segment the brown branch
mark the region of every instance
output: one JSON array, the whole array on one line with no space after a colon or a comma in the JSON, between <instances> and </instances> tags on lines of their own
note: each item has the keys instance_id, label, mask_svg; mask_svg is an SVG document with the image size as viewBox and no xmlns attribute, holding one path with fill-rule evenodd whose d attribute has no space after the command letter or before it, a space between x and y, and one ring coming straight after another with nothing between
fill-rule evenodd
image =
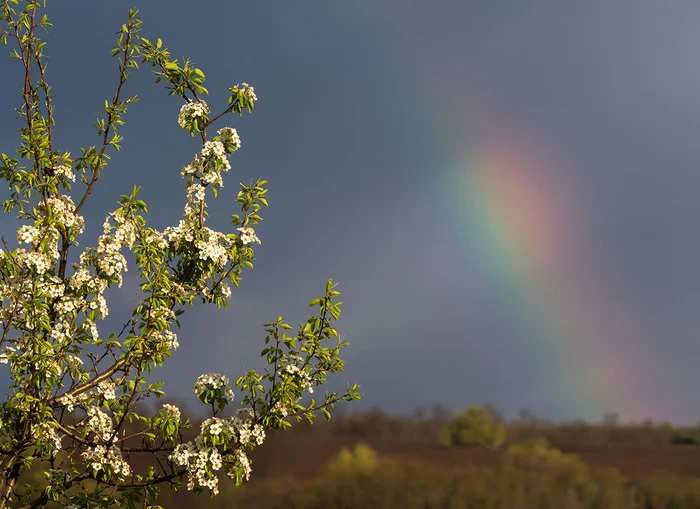
<instances>
[{"instance_id":1,"label":"brown branch","mask_svg":"<svg viewBox=\"0 0 700 509\"><path fill-rule=\"evenodd\" d=\"M66 397L75 397L95 387L110 377L120 369L127 363L127 354L119 359L111 366L99 375L90 380L84 384L77 387L59 396L57 396L47 401L47 405L53 408L60 406L59 400Z\"/></svg>"}]
</instances>

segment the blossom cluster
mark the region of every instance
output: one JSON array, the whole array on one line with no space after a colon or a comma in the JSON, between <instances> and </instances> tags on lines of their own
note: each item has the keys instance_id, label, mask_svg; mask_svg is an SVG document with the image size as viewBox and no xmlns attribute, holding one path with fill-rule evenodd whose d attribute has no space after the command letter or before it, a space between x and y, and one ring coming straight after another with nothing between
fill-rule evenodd
<instances>
[{"instance_id":1,"label":"blossom cluster","mask_svg":"<svg viewBox=\"0 0 700 509\"><path fill-rule=\"evenodd\" d=\"M208 105L202 99L197 102L188 102L182 106L178 115L178 124L184 129L196 119L199 118L205 118L209 113Z\"/></svg>"},{"instance_id":2,"label":"blossom cluster","mask_svg":"<svg viewBox=\"0 0 700 509\"><path fill-rule=\"evenodd\" d=\"M88 419L87 420L86 428L93 432L104 441L107 442L111 439L114 433L112 417L102 411L100 407L96 406L91 406L88 410L87 415Z\"/></svg>"},{"instance_id":3,"label":"blossom cluster","mask_svg":"<svg viewBox=\"0 0 700 509\"><path fill-rule=\"evenodd\" d=\"M249 100L252 102L258 101L254 89L255 88L245 82L234 86L231 90L234 93L241 93Z\"/></svg>"},{"instance_id":4,"label":"blossom cluster","mask_svg":"<svg viewBox=\"0 0 700 509\"><path fill-rule=\"evenodd\" d=\"M204 447L201 436L198 436L194 442L186 442L177 446L169 458L176 465L187 468L188 476L187 489L192 490L196 486L210 489L213 494L218 494L218 479L214 472L218 471L222 465L222 458L220 453L217 448L208 449Z\"/></svg>"},{"instance_id":5,"label":"blossom cluster","mask_svg":"<svg viewBox=\"0 0 700 509\"><path fill-rule=\"evenodd\" d=\"M245 479L248 480L250 479L250 475L252 471L250 461L246 454L241 448L235 450L233 457L234 460L233 467L227 471L227 476L235 480L235 472L237 468L242 469Z\"/></svg>"},{"instance_id":6,"label":"blossom cluster","mask_svg":"<svg viewBox=\"0 0 700 509\"><path fill-rule=\"evenodd\" d=\"M264 428L259 424L254 424L250 419L242 420L237 417L231 417L223 418L213 417L204 421L201 425L199 435L191 442L182 443L177 446L169 458L175 465L187 468L188 476L188 489L191 490L195 487L209 488L213 494L218 494L218 479L215 474L222 466L222 457L217 447L206 445L212 443L212 437L220 438L219 442L225 450L232 439L241 446L254 443L258 445L262 444L265 438ZM240 467L248 480L251 472L249 459L240 446L233 452L233 469Z\"/></svg>"},{"instance_id":7,"label":"blossom cluster","mask_svg":"<svg viewBox=\"0 0 700 509\"><path fill-rule=\"evenodd\" d=\"M313 384L313 380L310 374L305 370L300 368L294 364L287 364L283 369L279 370L277 374L281 377L288 376L294 377L300 380L302 389L308 389L309 393L314 393Z\"/></svg>"},{"instance_id":8,"label":"blossom cluster","mask_svg":"<svg viewBox=\"0 0 700 509\"><path fill-rule=\"evenodd\" d=\"M266 436L263 426L258 424L251 425L250 421L245 421L238 427L239 433L239 443L244 446L253 440L257 445L262 445Z\"/></svg>"},{"instance_id":9,"label":"blossom cluster","mask_svg":"<svg viewBox=\"0 0 700 509\"><path fill-rule=\"evenodd\" d=\"M165 249L168 247L168 243L163 233L152 229L147 229L143 231L144 241L145 245L155 245L159 249Z\"/></svg>"},{"instance_id":10,"label":"blossom cluster","mask_svg":"<svg viewBox=\"0 0 700 509\"><path fill-rule=\"evenodd\" d=\"M107 287L107 282L103 279L94 277L87 268L78 266L69 281L69 287L76 291L85 291L88 293L92 293L101 294Z\"/></svg>"},{"instance_id":11,"label":"blossom cluster","mask_svg":"<svg viewBox=\"0 0 700 509\"><path fill-rule=\"evenodd\" d=\"M237 229L240 233L240 239L243 244L246 245L253 243L261 244L260 240L257 236L253 228L247 227L242 227Z\"/></svg>"},{"instance_id":12,"label":"blossom cluster","mask_svg":"<svg viewBox=\"0 0 700 509\"><path fill-rule=\"evenodd\" d=\"M168 350L176 350L179 346L177 334L167 329L159 332L151 331L149 337L157 343L165 343Z\"/></svg>"},{"instance_id":13,"label":"blossom cluster","mask_svg":"<svg viewBox=\"0 0 700 509\"><path fill-rule=\"evenodd\" d=\"M270 408L270 412L273 413L279 413L282 417L283 418L287 417L289 414L288 408L279 401L278 401L271 407Z\"/></svg>"},{"instance_id":14,"label":"blossom cluster","mask_svg":"<svg viewBox=\"0 0 700 509\"><path fill-rule=\"evenodd\" d=\"M226 283L219 282L215 287L211 290L207 287L202 288L202 294L211 300L216 297L222 297L228 299L232 294L230 286Z\"/></svg>"},{"instance_id":15,"label":"blossom cluster","mask_svg":"<svg viewBox=\"0 0 700 509\"><path fill-rule=\"evenodd\" d=\"M92 320L86 318L84 322L80 327L80 329L88 334L95 341L99 339L99 334L96 323ZM105 316L108 311L106 300L101 295L97 297L97 299L92 301L89 307L95 310L94 303L98 303L100 307L98 312L100 316Z\"/></svg>"},{"instance_id":16,"label":"blossom cluster","mask_svg":"<svg viewBox=\"0 0 700 509\"><path fill-rule=\"evenodd\" d=\"M23 225L17 230L16 235L17 241L20 243L27 243L32 244L40 240L43 231L39 228L31 225Z\"/></svg>"},{"instance_id":17,"label":"blossom cluster","mask_svg":"<svg viewBox=\"0 0 700 509\"><path fill-rule=\"evenodd\" d=\"M113 445L108 449L103 445L98 445L93 448L90 448L82 453L87 465L93 469L95 473L101 470L111 469L117 476L129 476L131 473L131 467L123 457L120 449Z\"/></svg>"},{"instance_id":18,"label":"blossom cluster","mask_svg":"<svg viewBox=\"0 0 700 509\"><path fill-rule=\"evenodd\" d=\"M163 404L161 411L162 415L167 418L179 422L181 418L181 414L180 410L177 406L170 404Z\"/></svg>"},{"instance_id":19,"label":"blossom cluster","mask_svg":"<svg viewBox=\"0 0 700 509\"><path fill-rule=\"evenodd\" d=\"M225 127L220 129L217 133L217 137L222 144L226 153L230 154L240 149L241 144L241 140L238 133L236 129L229 127Z\"/></svg>"},{"instance_id":20,"label":"blossom cluster","mask_svg":"<svg viewBox=\"0 0 700 509\"><path fill-rule=\"evenodd\" d=\"M15 259L20 266L30 270L33 269L39 274L43 274L48 271L51 266L51 261L49 257L43 253L38 251L27 252L25 249L20 248L15 251Z\"/></svg>"},{"instance_id":21,"label":"blossom cluster","mask_svg":"<svg viewBox=\"0 0 700 509\"><path fill-rule=\"evenodd\" d=\"M183 220L180 220L178 226L170 226L165 228L164 233L169 243L176 249L180 249L183 243L188 243L193 242L195 233L193 224L190 224Z\"/></svg>"},{"instance_id":22,"label":"blossom cluster","mask_svg":"<svg viewBox=\"0 0 700 509\"><path fill-rule=\"evenodd\" d=\"M199 202L205 199L206 193L206 189L204 185L192 182L187 189L187 194L188 204L191 204Z\"/></svg>"},{"instance_id":23,"label":"blossom cluster","mask_svg":"<svg viewBox=\"0 0 700 509\"><path fill-rule=\"evenodd\" d=\"M58 247L58 243L62 231L67 232L69 237L79 235L83 232L85 225L84 218L75 213L75 205L70 196L64 195L59 197L43 197L36 207L37 219L34 225L22 225L17 231L17 241L21 244L31 244L34 248L29 252L22 248L17 249L14 254L16 262L22 267L29 269L35 269L37 274L41 275L47 272L54 261L58 259L60 255Z\"/></svg>"},{"instance_id":24,"label":"blossom cluster","mask_svg":"<svg viewBox=\"0 0 700 509\"><path fill-rule=\"evenodd\" d=\"M228 155L222 142L217 140L213 140L205 142L205 143L201 151L201 155L203 160L212 162L214 167L224 172L228 171L231 167L228 159ZM208 183L205 179L204 183Z\"/></svg>"},{"instance_id":25,"label":"blossom cluster","mask_svg":"<svg viewBox=\"0 0 700 509\"><path fill-rule=\"evenodd\" d=\"M181 170L181 176L189 180L192 185L192 179L196 179L205 187L212 184L223 188L223 178L222 173L228 172L231 168L229 155L238 150L242 144L236 128L224 127L218 131L213 140L206 141L201 151L193 157L192 161ZM198 187L192 190L188 189L188 200L193 194L197 200L203 200L204 196L202 189Z\"/></svg>"},{"instance_id":26,"label":"blossom cluster","mask_svg":"<svg viewBox=\"0 0 700 509\"><path fill-rule=\"evenodd\" d=\"M201 152L195 155L192 161L181 170L181 177L186 178L193 177L197 179L204 185L214 184L223 188L223 180L222 173L229 171L231 167L225 147L221 141L214 140L206 142Z\"/></svg>"},{"instance_id":27,"label":"blossom cluster","mask_svg":"<svg viewBox=\"0 0 700 509\"><path fill-rule=\"evenodd\" d=\"M54 175L58 177L62 177L75 182L76 177L73 171L69 166L63 165L59 165L55 167L54 166L53 171Z\"/></svg>"},{"instance_id":28,"label":"blossom cluster","mask_svg":"<svg viewBox=\"0 0 700 509\"><path fill-rule=\"evenodd\" d=\"M184 243L194 242L199 258L203 260L210 260L218 266L222 266L230 261L229 253L234 241L221 232L216 231L206 227L199 228L196 233L193 225L181 220L177 227L167 227L165 230L168 240L176 249L180 249ZM238 228L242 244L247 245L253 243L261 244L261 242L253 228L247 227L243 228Z\"/></svg>"},{"instance_id":29,"label":"blossom cluster","mask_svg":"<svg viewBox=\"0 0 700 509\"><path fill-rule=\"evenodd\" d=\"M71 413L80 405L90 399L90 394L86 392L76 395L69 393L67 393L59 398L58 401L59 404L65 406L66 410Z\"/></svg>"},{"instance_id":30,"label":"blossom cluster","mask_svg":"<svg viewBox=\"0 0 700 509\"><path fill-rule=\"evenodd\" d=\"M201 229L200 237L195 243L200 259L204 260L208 259L220 266L225 265L228 261L228 250L233 242L224 234L205 227Z\"/></svg>"},{"instance_id":31,"label":"blossom cluster","mask_svg":"<svg viewBox=\"0 0 700 509\"><path fill-rule=\"evenodd\" d=\"M42 422L32 425L32 436L37 443L48 445L50 449L54 452L60 451L62 444L62 439L51 425L47 422Z\"/></svg>"},{"instance_id":32,"label":"blossom cluster","mask_svg":"<svg viewBox=\"0 0 700 509\"><path fill-rule=\"evenodd\" d=\"M75 205L71 197L67 195L63 195L59 197L50 197L44 198L39 202L38 207L39 216L45 219L52 217L53 221L68 229L73 229L76 235L80 234L84 231L85 223L83 217L75 213Z\"/></svg>"},{"instance_id":33,"label":"blossom cluster","mask_svg":"<svg viewBox=\"0 0 700 509\"><path fill-rule=\"evenodd\" d=\"M224 418L213 417L205 420L200 427L201 436L218 436L225 432L230 436L235 437L238 443L245 445L253 441L258 445L262 444L266 436L263 426L259 424L253 424L251 419L243 420L236 416Z\"/></svg>"},{"instance_id":34,"label":"blossom cluster","mask_svg":"<svg viewBox=\"0 0 700 509\"><path fill-rule=\"evenodd\" d=\"M97 392L106 400L112 400L116 398L116 393L117 385L112 381L106 381L101 383L97 387Z\"/></svg>"},{"instance_id":35,"label":"blossom cluster","mask_svg":"<svg viewBox=\"0 0 700 509\"><path fill-rule=\"evenodd\" d=\"M50 299L54 299L62 296L66 289L64 282L59 278L48 274L44 274L41 279L37 280L39 290L41 294L46 296Z\"/></svg>"},{"instance_id":36,"label":"blossom cluster","mask_svg":"<svg viewBox=\"0 0 700 509\"><path fill-rule=\"evenodd\" d=\"M98 244L97 248L88 247L80 256L80 266L86 267L92 264L99 270L99 275L103 278L116 278L120 288L122 284L122 273L128 271L126 259L120 252L123 247L133 248L136 237L136 225L124 210L108 214L103 225L103 233L98 239Z\"/></svg>"},{"instance_id":37,"label":"blossom cluster","mask_svg":"<svg viewBox=\"0 0 700 509\"><path fill-rule=\"evenodd\" d=\"M26 243L37 247L29 252L22 248L18 248L14 253L15 261L22 267L35 270L38 275L42 275L48 271L54 261L58 259L60 255L58 247L58 241L61 235L58 229L59 227L71 237L82 233L85 225L83 217L75 213L75 205L70 196L63 195L59 197L45 197L37 204L37 220L34 225L23 225L17 231L17 241L22 244Z\"/></svg>"},{"instance_id":38,"label":"blossom cluster","mask_svg":"<svg viewBox=\"0 0 700 509\"><path fill-rule=\"evenodd\" d=\"M230 404L234 399L234 395L229 378L222 374L214 373L207 373L199 376L196 381L193 388L193 392L198 395L211 392L216 391L225 402Z\"/></svg>"},{"instance_id":39,"label":"blossom cluster","mask_svg":"<svg viewBox=\"0 0 700 509\"><path fill-rule=\"evenodd\" d=\"M9 356L16 351L16 348L12 346L6 346L3 350L3 351L0 355L0 363L5 364L9 363Z\"/></svg>"}]
</instances>

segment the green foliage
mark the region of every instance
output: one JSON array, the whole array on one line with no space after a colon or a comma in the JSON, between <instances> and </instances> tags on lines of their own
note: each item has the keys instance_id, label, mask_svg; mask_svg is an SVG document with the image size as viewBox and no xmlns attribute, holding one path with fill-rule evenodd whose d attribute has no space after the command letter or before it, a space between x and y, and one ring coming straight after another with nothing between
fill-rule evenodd
<instances>
[{"instance_id":1,"label":"green foliage","mask_svg":"<svg viewBox=\"0 0 700 509\"><path fill-rule=\"evenodd\" d=\"M543 438L527 442L511 445L507 450L495 473L496 482L500 484L499 490L506 490L513 499L513 504L517 499L529 500L535 507L554 508L563 502L580 504L581 507L610 507L601 505L604 492L606 499L612 500L620 495L626 496L623 478L613 472L604 476L607 488L606 492L601 491L600 482L592 473L590 467L573 454L565 454L553 448Z\"/></svg>"},{"instance_id":2,"label":"green foliage","mask_svg":"<svg viewBox=\"0 0 700 509\"><path fill-rule=\"evenodd\" d=\"M664 472L657 472L643 479L639 483L637 499L640 507L654 509L658 508L669 509L700 509L700 480L695 478L683 478Z\"/></svg>"},{"instance_id":3,"label":"green foliage","mask_svg":"<svg viewBox=\"0 0 700 509\"><path fill-rule=\"evenodd\" d=\"M689 445L700 444L700 423L692 428L669 428L670 442L674 444L681 444Z\"/></svg>"},{"instance_id":4,"label":"green foliage","mask_svg":"<svg viewBox=\"0 0 700 509\"><path fill-rule=\"evenodd\" d=\"M463 447L476 447L480 446L493 447L498 447L505 441L505 427L503 423L496 420L488 408L481 406L473 406L455 414L450 424L441 430L439 434L439 440L447 445Z\"/></svg>"},{"instance_id":5,"label":"green foliage","mask_svg":"<svg viewBox=\"0 0 700 509\"><path fill-rule=\"evenodd\" d=\"M346 448L342 449L336 458L327 465L327 469L331 472L344 473L348 471L361 472L373 472L377 466L378 461L376 452L368 445L361 443L356 445L353 452Z\"/></svg>"}]
</instances>

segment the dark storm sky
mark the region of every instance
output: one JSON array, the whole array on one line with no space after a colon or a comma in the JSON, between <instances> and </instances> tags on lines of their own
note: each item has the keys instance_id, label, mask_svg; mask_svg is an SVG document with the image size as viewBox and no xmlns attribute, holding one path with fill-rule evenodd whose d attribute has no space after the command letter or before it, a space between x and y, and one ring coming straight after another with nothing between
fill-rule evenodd
<instances>
[{"instance_id":1,"label":"dark storm sky","mask_svg":"<svg viewBox=\"0 0 700 509\"><path fill-rule=\"evenodd\" d=\"M700 213L700 2L646 0L571 2L358 0L353 2L189 2L87 2L53 2L48 12L55 26L47 40L56 105L58 148L78 154L78 148L98 143L91 125L102 102L113 94L117 67L108 54L129 6L141 10L145 38L161 37L174 56L190 56L206 73L212 111L225 104L226 88L241 81L254 84L259 100L253 115L230 119L243 139L220 197L210 208L212 227L226 228L238 182L261 176L269 180L270 206L263 216L255 271L247 273L226 311L200 307L185 316L175 357L157 372L173 395L188 395L198 373L217 370L235 378L245 368L258 368L264 323L282 313L294 324L307 318L307 302L321 292L326 278L338 280L345 304L339 328L352 345L341 382L358 381L366 395L358 409L376 405L399 412L438 402L454 408L490 401L511 417L523 406L549 418L598 420L604 411L618 411L623 418L653 417L693 423L700 415L699 374L700 245L696 227ZM587 271L605 284L605 301L619 303L612 320L634 321L643 333L609 339L614 358L596 358L594 348L578 364L574 346L551 340L568 365L555 367L542 346L533 346L507 301L464 274L486 271L472 251L449 240L463 233L457 209L444 205L439 182L460 163L455 150L472 133L482 137L480 122L459 119L482 110L483 102L519 137L545 139L567 163L554 169L571 183L583 228L571 233ZM147 68L133 75L125 93L140 96L126 117L124 150L115 156L84 214L93 236L120 195L140 183L155 228L177 223L185 199L179 172L199 147L176 123L180 102L156 86ZM0 60L0 151L10 153L17 146L13 108L19 104L20 68L15 60ZM122 324L137 293L132 268L123 289L109 293L110 325ZM610 381L589 390L581 373L595 373L597 361L620 369L620 387ZM7 236L14 224L3 217L0 230Z\"/></svg>"}]
</instances>

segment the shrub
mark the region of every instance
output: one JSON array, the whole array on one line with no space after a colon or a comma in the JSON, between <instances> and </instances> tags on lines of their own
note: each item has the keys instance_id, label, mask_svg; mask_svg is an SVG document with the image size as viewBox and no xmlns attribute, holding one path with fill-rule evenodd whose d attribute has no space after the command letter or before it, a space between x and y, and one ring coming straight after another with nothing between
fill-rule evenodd
<instances>
[{"instance_id":1,"label":"shrub","mask_svg":"<svg viewBox=\"0 0 700 509\"><path fill-rule=\"evenodd\" d=\"M441 430L439 435L440 441L450 446L469 447L485 446L490 447L498 447L505 441L505 428L502 422L498 422L487 407L477 406L472 406L454 416L449 425Z\"/></svg>"},{"instance_id":2,"label":"shrub","mask_svg":"<svg viewBox=\"0 0 700 509\"><path fill-rule=\"evenodd\" d=\"M700 443L700 425L697 425L693 428L673 428L669 429L670 439L671 444L679 444L694 445Z\"/></svg>"}]
</instances>

